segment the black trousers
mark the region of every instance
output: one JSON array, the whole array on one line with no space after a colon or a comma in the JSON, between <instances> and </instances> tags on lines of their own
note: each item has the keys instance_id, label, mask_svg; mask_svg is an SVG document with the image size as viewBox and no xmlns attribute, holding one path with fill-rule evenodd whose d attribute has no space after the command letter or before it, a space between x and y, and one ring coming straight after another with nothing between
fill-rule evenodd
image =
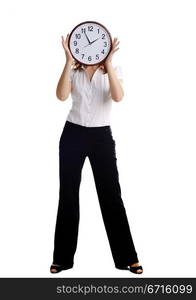
<instances>
[{"instance_id":1,"label":"black trousers","mask_svg":"<svg viewBox=\"0 0 196 300\"><path fill-rule=\"evenodd\" d=\"M59 200L55 230L53 260L53 263L63 265L67 268L73 267L74 261L74 256L77 246L79 219L79 190L81 179L81 172L86 157L88 156L92 169L104 224L109 242L114 262L116 268L123 268L138 261L137 255L132 238L124 205L121 196L121 190L119 182L119 176L117 168L117 162L115 144L110 126L92 127L83 126L67 121L66 121L59 143L59 173L60 177Z\"/></svg>"}]
</instances>

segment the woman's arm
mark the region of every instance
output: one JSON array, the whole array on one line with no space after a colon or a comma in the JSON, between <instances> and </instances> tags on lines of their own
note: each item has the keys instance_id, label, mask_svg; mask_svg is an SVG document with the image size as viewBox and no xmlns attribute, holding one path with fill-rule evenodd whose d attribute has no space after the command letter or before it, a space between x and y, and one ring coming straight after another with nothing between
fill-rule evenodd
<instances>
[{"instance_id":1,"label":"woman's arm","mask_svg":"<svg viewBox=\"0 0 196 300\"><path fill-rule=\"evenodd\" d=\"M63 101L67 99L68 98L71 91L71 82L70 77L71 67L74 60L69 50L68 45L68 41L69 35L68 33L65 41L62 35L62 44L65 51L66 57L66 63L64 67L63 71L57 85L56 91L56 95L59 100Z\"/></svg>"},{"instance_id":2,"label":"woman's arm","mask_svg":"<svg viewBox=\"0 0 196 300\"><path fill-rule=\"evenodd\" d=\"M107 63L107 69L110 86L111 94L112 99L117 102L121 101L124 95L124 91L120 81L117 76L114 68L111 63Z\"/></svg>"},{"instance_id":3,"label":"woman's arm","mask_svg":"<svg viewBox=\"0 0 196 300\"><path fill-rule=\"evenodd\" d=\"M72 64L68 61L67 61L64 67L63 71L59 80L58 83L56 90L56 95L59 100L63 101L67 99L68 98L71 91L71 83L70 78L71 66Z\"/></svg>"},{"instance_id":4,"label":"woman's arm","mask_svg":"<svg viewBox=\"0 0 196 300\"><path fill-rule=\"evenodd\" d=\"M112 60L113 54L120 48L117 48L117 47L120 42L116 40L118 39L116 38L115 37L112 43L112 49L106 60L104 64L105 64L108 74L109 81L110 85L111 95L112 99L117 102L121 101L124 95L124 91L122 86L121 84L121 80L119 79L118 78L114 68L113 68L112 64Z\"/></svg>"}]
</instances>

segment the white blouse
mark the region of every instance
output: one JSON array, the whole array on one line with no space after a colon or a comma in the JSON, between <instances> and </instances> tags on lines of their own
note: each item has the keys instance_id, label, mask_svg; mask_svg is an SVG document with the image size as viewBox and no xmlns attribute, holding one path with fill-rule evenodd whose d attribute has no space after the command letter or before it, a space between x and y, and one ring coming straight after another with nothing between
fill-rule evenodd
<instances>
[{"instance_id":1,"label":"white blouse","mask_svg":"<svg viewBox=\"0 0 196 300\"><path fill-rule=\"evenodd\" d=\"M67 119L69 121L83 126L90 127L94 127L110 125L110 114L112 107L112 101L111 95L108 74L104 74L102 69L98 68L93 75L92 79L90 80L85 70L82 68L77 70L71 69L70 74L70 80L72 84L72 89L71 93L72 101L72 106L68 114ZM114 68L119 79L123 79L122 68L118 66Z\"/></svg>"}]
</instances>

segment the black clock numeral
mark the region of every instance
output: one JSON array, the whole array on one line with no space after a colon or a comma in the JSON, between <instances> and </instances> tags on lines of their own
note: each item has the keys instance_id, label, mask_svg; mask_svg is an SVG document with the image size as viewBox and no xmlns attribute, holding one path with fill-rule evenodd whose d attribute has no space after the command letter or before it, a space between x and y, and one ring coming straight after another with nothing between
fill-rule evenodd
<instances>
[{"instance_id":1,"label":"black clock numeral","mask_svg":"<svg viewBox=\"0 0 196 300\"><path fill-rule=\"evenodd\" d=\"M93 31L93 26L88 26L88 31Z\"/></svg>"},{"instance_id":2,"label":"black clock numeral","mask_svg":"<svg viewBox=\"0 0 196 300\"><path fill-rule=\"evenodd\" d=\"M91 61L92 59L92 57L90 56L88 56L88 61Z\"/></svg>"},{"instance_id":3,"label":"black clock numeral","mask_svg":"<svg viewBox=\"0 0 196 300\"><path fill-rule=\"evenodd\" d=\"M97 29L99 35L100 28Z\"/></svg>"},{"instance_id":4,"label":"black clock numeral","mask_svg":"<svg viewBox=\"0 0 196 300\"><path fill-rule=\"evenodd\" d=\"M84 58L85 54L82 54L82 60Z\"/></svg>"},{"instance_id":5,"label":"black clock numeral","mask_svg":"<svg viewBox=\"0 0 196 300\"><path fill-rule=\"evenodd\" d=\"M81 32L84 33L86 33L86 28L81 28Z\"/></svg>"},{"instance_id":6,"label":"black clock numeral","mask_svg":"<svg viewBox=\"0 0 196 300\"><path fill-rule=\"evenodd\" d=\"M99 54L96 54L96 60L99 60Z\"/></svg>"},{"instance_id":7,"label":"black clock numeral","mask_svg":"<svg viewBox=\"0 0 196 300\"><path fill-rule=\"evenodd\" d=\"M75 53L79 54L77 53L79 53L79 49L77 47L75 50Z\"/></svg>"},{"instance_id":8,"label":"black clock numeral","mask_svg":"<svg viewBox=\"0 0 196 300\"><path fill-rule=\"evenodd\" d=\"M81 34L75 34L75 38L78 39L82 38L81 37Z\"/></svg>"},{"instance_id":9,"label":"black clock numeral","mask_svg":"<svg viewBox=\"0 0 196 300\"><path fill-rule=\"evenodd\" d=\"M102 39L105 39L105 34L102 34Z\"/></svg>"},{"instance_id":10,"label":"black clock numeral","mask_svg":"<svg viewBox=\"0 0 196 300\"><path fill-rule=\"evenodd\" d=\"M104 42L104 47L107 47L107 42Z\"/></svg>"},{"instance_id":11,"label":"black clock numeral","mask_svg":"<svg viewBox=\"0 0 196 300\"><path fill-rule=\"evenodd\" d=\"M77 41L74 41L74 46L77 46Z\"/></svg>"},{"instance_id":12,"label":"black clock numeral","mask_svg":"<svg viewBox=\"0 0 196 300\"><path fill-rule=\"evenodd\" d=\"M105 53L104 49L100 52L104 54Z\"/></svg>"}]
</instances>

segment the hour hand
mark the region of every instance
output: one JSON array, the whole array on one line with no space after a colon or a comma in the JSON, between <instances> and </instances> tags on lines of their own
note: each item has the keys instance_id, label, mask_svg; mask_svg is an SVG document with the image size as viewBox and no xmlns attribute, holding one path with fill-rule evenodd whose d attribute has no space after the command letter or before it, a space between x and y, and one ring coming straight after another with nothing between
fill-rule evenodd
<instances>
[{"instance_id":1,"label":"hour hand","mask_svg":"<svg viewBox=\"0 0 196 300\"><path fill-rule=\"evenodd\" d=\"M92 44L100 38L98 38L96 39L88 44L89 45L83 46L86 47Z\"/></svg>"},{"instance_id":2,"label":"hour hand","mask_svg":"<svg viewBox=\"0 0 196 300\"><path fill-rule=\"evenodd\" d=\"M90 43L92 44L99 39L101 38L98 38L93 41Z\"/></svg>"}]
</instances>

